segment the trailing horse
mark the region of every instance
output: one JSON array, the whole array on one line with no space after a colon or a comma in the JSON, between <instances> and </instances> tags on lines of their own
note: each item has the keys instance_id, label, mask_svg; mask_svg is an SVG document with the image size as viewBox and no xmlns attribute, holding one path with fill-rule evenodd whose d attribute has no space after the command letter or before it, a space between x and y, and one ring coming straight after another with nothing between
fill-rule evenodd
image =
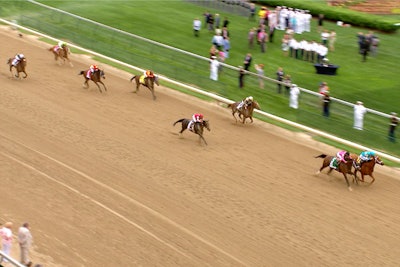
<instances>
[{"instance_id":1,"label":"trailing horse","mask_svg":"<svg viewBox=\"0 0 400 267\"><path fill-rule=\"evenodd\" d=\"M67 45L62 48L58 48L60 47L57 45L50 48L49 49L53 54L56 61L60 60L60 64L65 64L66 59L69 63L72 68L73 66L73 65L69 58L70 51Z\"/></svg>"},{"instance_id":2,"label":"trailing horse","mask_svg":"<svg viewBox=\"0 0 400 267\"><path fill-rule=\"evenodd\" d=\"M139 91L140 84L146 87L151 91L153 98L153 100L156 100L156 97L154 91L154 85L155 83L158 87L159 85L158 78L159 77L153 74L153 76L151 77L146 77L142 80L144 81L140 81L141 75L137 75L133 76L130 80L131 82L134 80L136 84L136 90L133 92L136 93Z\"/></svg>"},{"instance_id":3,"label":"trailing horse","mask_svg":"<svg viewBox=\"0 0 400 267\"><path fill-rule=\"evenodd\" d=\"M89 88L88 80L89 82L89 80L93 81L97 86L100 92L101 93L102 93L101 86L100 88L99 84L102 84L106 92L107 90L107 89L105 85L102 81L101 78L105 79L105 74L103 70L97 69L99 70L95 70L92 74L91 72L90 80L89 78L87 78L87 73L91 70L81 71L77 74L79 75L83 75L83 76L85 80L83 85L85 88Z\"/></svg>"},{"instance_id":4,"label":"trailing horse","mask_svg":"<svg viewBox=\"0 0 400 267\"><path fill-rule=\"evenodd\" d=\"M364 176L369 175L372 179L372 181L368 184L371 185L375 180L373 173L375 164L384 165L383 161L381 160L379 156L375 156L372 160L368 161L362 163L361 168L361 170L357 170L356 163L357 158L358 160L358 156L355 154L351 154L351 156L354 160L354 162L353 164L355 168L354 175L355 180L358 181L357 172L360 172L361 174L361 182L365 182L364 180Z\"/></svg>"},{"instance_id":5,"label":"trailing horse","mask_svg":"<svg viewBox=\"0 0 400 267\"><path fill-rule=\"evenodd\" d=\"M252 117L253 115L253 111L255 108L260 109L260 107L257 101L252 101L250 105L247 106L243 105L244 106L240 109L238 109L238 105L242 102L241 101L230 104L228 104L228 109L229 107L231 108L233 117L234 117L236 122L238 121L235 115L237 112L238 114L239 119L241 119L243 124L245 123L246 118L249 118L251 120L251 124L253 121Z\"/></svg>"},{"instance_id":6,"label":"trailing horse","mask_svg":"<svg viewBox=\"0 0 400 267\"><path fill-rule=\"evenodd\" d=\"M198 135L199 135L199 141L200 143L202 139L204 142L206 146L207 144L207 143L203 136L203 131L205 127L209 132L210 130L209 120L204 120L201 122L194 122L193 129L193 131L192 132ZM177 121L172 125L174 126L178 123L180 122L182 127L181 131L178 133L181 134L187 129L189 124L191 120L189 119L181 119Z\"/></svg>"},{"instance_id":7,"label":"trailing horse","mask_svg":"<svg viewBox=\"0 0 400 267\"><path fill-rule=\"evenodd\" d=\"M13 76L13 72L12 69L15 68L16 72L16 74L14 75L16 78L20 78L19 73L21 72L25 74L26 75L22 78L26 78L28 75L25 70L27 63L27 62L26 58L24 58L18 62L18 64L16 66L12 65L13 60L14 60L13 58L9 58L7 62L8 66L9 64L9 69L11 73L12 77Z\"/></svg>"},{"instance_id":8,"label":"trailing horse","mask_svg":"<svg viewBox=\"0 0 400 267\"><path fill-rule=\"evenodd\" d=\"M338 163L338 166L336 170L337 171L343 174L344 177L348 187L349 191L353 191L348 180L347 175L348 174L353 174L351 170L352 168L353 160L350 156L344 159L348 162L346 163L342 162L342 161ZM322 154L314 158L322 158L324 159L323 163L321 167L317 172L316 174L319 174L322 170L330 165L330 163L335 156L328 156L325 154ZM330 167L328 173L329 175L334 168Z\"/></svg>"}]
</instances>

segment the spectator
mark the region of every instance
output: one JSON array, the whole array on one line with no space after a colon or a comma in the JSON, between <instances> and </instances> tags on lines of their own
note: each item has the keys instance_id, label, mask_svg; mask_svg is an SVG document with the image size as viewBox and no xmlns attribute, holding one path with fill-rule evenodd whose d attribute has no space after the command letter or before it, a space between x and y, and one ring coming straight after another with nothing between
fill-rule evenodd
<instances>
[{"instance_id":1,"label":"spectator","mask_svg":"<svg viewBox=\"0 0 400 267\"><path fill-rule=\"evenodd\" d=\"M219 34L215 34L212 39L211 42L218 50L221 50L223 45L223 37Z\"/></svg>"},{"instance_id":2,"label":"spectator","mask_svg":"<svg viewBox=\"0 0 400 267\"><path fill-rule=\"evenodd\" d=\"M394 133L399 121L397 117L397 113L393 112L391 114L389 129L389 141L394 142L392 143L396 142L395 139L395 135Z\"/></svg>"},{"instance_id":3,"label":"spectator","mask_svg":"<svg viewBox=\"0 0 400 267\"><path fill-rule=\"evenodd\" d=\"M244 70L249 71L249 69L251 65L252 57L251 53L247 53L244 60L243 65L244 63Z\"/></svg>"},{"instance_id":4,"label":"spectator","mask_svg":"<svg viewBox=\"0 0 400 267\"><path fill-rule=\"evenodd\" d=\"M292 83L291 79L291 75L287 74L284 77L283 81L285 84L285 95L290 95L290 88Z\"/></svg>"},{"instance_id":5,"label":"spectator","mask_svg":"<svg viewBox=\"0 0 400 267\"><path fill-rule=\"evenodd\" d=\"M264 76L264 64L256 64L255 67L256 71L259 76L258 81L259 79L259 88L264 89L264 79L260 77Z\"/></svg>"},{"instance_id":6,"label":"spectator","mask_svg":"<svg viewBox=\"0 0 400 267\"><path fill-rule=\"evenodd\" d=\"M18 235L18 241L20 248L20 262L25 265L27 265L27 266L31 264L31 261L29 259L29 251L32 241L32 236L30 230L29 223L25 223L19 228Z\"/></svg>"},{"instance_id":7,"label":"spectator","mask_svg":"<svg viewBox=\"0 0 400 267\"><path fill-rule=\"evenodd\" d=\"M253 49L255 37L256 37L256 33L255 28L251 28L249 31L248 36L248 45L249 49Z\"/></svg>"},{"instance_id":8,"label":"spectator","mask_svg":"<svg viewBox=\"0 0 400 267\"><path fill-rule=\"evenodd\" d=\"M319 94L320 92L321 96L323 96L328 92L329 94L329 88L327 84L327 82L322 82L319 86Z\"/></svg>"},{"instance_id":9,"label":"spectator","mask_svg":"<svg viewBox=\"0 0 400 267\"><path fill-rule=\"evenodd\" d=\"M216 56L212 56L211 58L210 69L210 78L211 80L218 81L218 75L219 65L220 65L219 61L218 61Z\"/></svg>"},{"instance_id":10,"label":"spectator","mask_svg":"<svg viewBox=\"0 0 400 267\"><path fill-rule=\"evenodd\" d=\"M328 30L324 30L321 34L321 43L326 46L327 46L329 38L330 38L330 32L329 34Z\"/></svg>"},{"instance_id":11,"label":"spectator","mask_svg":"<svg viewBox=\"0 0 400 267\"><path fill-rule=\"evenodd\" d=\"M199 34L201 27L201 21L197 18L195 18L193 22L193 24L194 36L198 37L199 35Z\"/></svg>"},{"instance_id":12,"label":"spectator","mask_svg":"<svg viewBox=\"0 0 400 267\"><path fill-rule=\"evenodd\" d=\"M363 130L363 122L364 116L368 110L364 107L363 102L359 101L357 101L355 106L354 107L354 124L353 128L359 130Z\"/></svg>"},{"instance_id":13,"label":"spectator","mask_svg":"<svg viewBox=\"0 0 400 267\"><path fill-rule=\"evenodd\" d=\"M364 33L362 32L358 32L356 36L357 36L357 41L359 48L359 53L362 54L362 45L363 41L365 38Z\"/></svg>"},{"instance_id":14,"label":"spectator","mask_svg":"<svg viewBox=\"0 0 400 267\"><path fill-rule=\"evenodd\" d=\"M229 20L228 17L225 17L223 21L223 27L222 25L223 29L225 26L227 28L229 24Z\"/></svg>"},{"instance_id":15,"label":"spectator","mask_svg":"<svg viewBox=\"0 0 400 267\"><path fill-rule=\"evenodd\" d=\"M290 94L289 107L293 108L294 109L298 109L298 98L300 93L300 89L298 88L296 84L292 84L291 88L290 89Z\"/></svg>"},{"instance_id":16,"label":"spectator","mask_svg":"<svg viewBox=\"0 0 400 267\"><path fill-rule=\"evenodd\" d=\"M335 49L336 36L336 32L333 30L331 30L329 37L329 49L330 51L334 51Z\"/></svg>"},{"instance_id":17,"label":"spectator","mask_svg":"<svg viewBox=\"0 0 400 267\"><path fill-rule=\"evenodd\" d=\"M244 86L244 77L246 72L245 71L243 67L241 66L239 66L239 88L243 88Z\"/></svg>"},{"instance_id":18,"label":"spectator","mask_svg":"<svg viewBox=\"0 0 400 267\"><path fill-rule=\"evenodd\" d=\"M6 255L10 256L10 252L12 245L13 238L12 229L13 224L10 222L6 222L2 228L0 230L0 234L2 242L2 252ZM8 260L7 259L3 259L4 262L8 262ZM1 261L0 263L1 265Z\"/></svg>"},{"instance_id":19,"label":"spectator","mask_svg":"<svg viewBox=\"0 0 400 267\"><path fill-rule=\"evenodd\" d=\"M267 35L264 29L263 29L258 33L257 40L260 45L261 53L264 53L265 51L267 39Z\"/></svg>"},{"instance_id":20,"label":"spectator","mask_svg":"<svg viewBox=\"0 0 400 267\"><path fill-rule=\"evenodd\" d=\"M217 56L218 52L218 50L215 45L212 45L209 52L210 56L210 60L212 57L213 56Z\"/></svg>"},{"instance_id":21,"label":"spectator","mask_svg":"<svg viewBox=\"0 0 400 267\"><path fill-rule=\"evenodd\" d=\"M378 37L376 36L375 35L372 39L370 49L371 52L371 56L376 56L377 54L379 42L380 41Z\"/></svg>"},{"instance_id":22,"label":"spectator","mask_svg":"<svg viewBox=\"0 0 400 267\"><path fill-rule=\"evenodd\" d=\"M280 93L281 93L282 86L280 82L282 82L284 77L284 72L282 67L279 67L276 73L277 77L277 81L278 79L279 83L277 83L277 92Z\"/></svg>"},{"instance_id":23,"label":"spectator","mask_svg":"<svg viewBox=\"0 0 400 267\"><path fill-rule=\"evenodd\" d=\"M370 47L370 43L367 38L363 38L361 42L361 50L362 58L362 62L366 62L367 57Z\"/></svg>"},{"instance_id":24,"label":"spectator","mask_svg":"<svg viewBox=\"0 0 400 267\"><path fill-rule=\"evenodd\" d=\"M250 3L250 9L249 7L250 12L249 19L251 21L255 21L255 19L256 7L254 3Z\"/></svg>"},{"instance_id":25,"label":"spectator","mask_svg":"<svg viewBox=\"0 0 400 267\"><path fill-rule=\"evenodd\" d=\"M323 14L319 14L318 17L318 32L320 33L322 31L323 27L324 16Z\"/></svg>"},{"instance_id":26,"label":"spectator","mask_svg":"<svg viewBox=\"0 0 400 267\"><path fill-rule=\"evenodd\" d=\"M223 47L225 55L225 58L229 58L229 51L231 47L230 42L230 38L228 37L226 38L224 38L223 41Z\"/></svg>"},{"instance_id":27,"label":"spectator","mask_svg":"<svg viewBox=\"0 0 400 267\"><path fill-rule=\"evenodd\" d=\"M207 23L208 31L210 32L214 31L214 18L212 14L209 14Z\"/></svg>"},{"instance_id":28,"label":"spectator","mask_svg":"<svg viewBox=\"0 0 400 267\"><path fill-rule=\"evenodd\" d=\"M207 27L208 26L208 22L210 14L208 10L203 13L204 19L204 27Z\"/></svg>"},{"instance_id":29,"label":"spectator","mask_svg":"<svg viewBox=\"0 0 400 267\"><path fill-rule=\"evenodd\" d=\"M329 112L330 104L331 100L329 95L329 91L326 91L323 95L322 100L323 104L322 102L323 108L323 116L328 117L330 116L330 110Z\"/></svg>"},{"instance_id":30,"label":"spectator","mask_svg":"<svg viewBox=\"0 0 400 267\"><path fill-rule=\"evenodd\" d=\"M290 37L291 39L290 35L285 33L282 39L282 43L281 46L284 56L287 56L288 55L289 47Z\"/></svg>"},{"instance_id":31,"label":"spectator","mask_svg":"<svg viewBox=\"0 0 400 267\"><path fill-rule=\"evenodd\" d=\"M217 13L216 12L214 19L214 26L216 29L220 28L220 15Z\"/></svg>"}]
</instances>

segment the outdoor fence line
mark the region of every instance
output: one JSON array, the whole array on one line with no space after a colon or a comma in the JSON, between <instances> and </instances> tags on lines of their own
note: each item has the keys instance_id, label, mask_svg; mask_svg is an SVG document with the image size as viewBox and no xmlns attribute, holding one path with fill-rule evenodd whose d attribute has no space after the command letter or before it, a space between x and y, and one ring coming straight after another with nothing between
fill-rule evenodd
<instances>
[{"instance_id":1,"label":"outdoor fence line","mask_svg":"<svg viewBox=\"0 0 400 267\"><path fill-rule=\"evenodd\" d=\"M0 265L1 263L2 262L4 258L8 260L8 262L17 267L24 267L26 266L20 263L16 260L9 256L5 254L4 253L4 252L0 250Z\"/></svg>"},{"instance_id":2,"label":"outdoor fence line","mask_svg":"<svg viewBox=\"0 0 400 267\"><path fill-rule=\"evenodd\" d=\"M311 133L318 135L343 144L362 150L370 150L375 151L372 149L358 144L315 129L309 127L301 124L297 123L291 121L257 109L254 112L274 120ZM174 80L168 78L164 76L158 76L163 80L176 85L192 91L209 97L224 103L229 104L234 103L234 101L202 90ZM101 54L75 45L67 43L68 45L77 49L85 52L102 58L107 60L129 68L143 72L145 70L126 63ZM6 24L10 25L15 28L21 28L24 30L32 33L58 42L59 40L50 36L41 33L31 29L24 27L12 22L0 18L0 21ZM376 152L384 158L385 158L397 163L400 163L400 158L394 157L394 156L377 151ZM314 92L310 93L318 94Z\"/></svg>"},{"instance_id":3,"label":"outdoor fence line","mask_svg":"<svg viewBox=\"0 0 400 267\"><path fill-rule=\"evenodd\" d=\"M210 61L210 59L190 52L167 45L130 33L112 27L89 19L82 17L72 13L43 4L33 0L26 0L29 2L36 5L55 11L59 12L78 19L89 22L94 24L125 35L136 38L149 43L181 53L200 59L207 61ZM269 77L265 76L261 76L253 72L245 71L247 75L248 74L252 76L276 83L277 84L285 85L285 83ZM383 117L390 118L392 115L368 108L366 108L367 112L378 115ZM355 104L337 98L331 97L331 101L334 101L347 106L354 107ZM241 4L246 2L239 0L221 1L222 2L237 5L243 7ZM304 88L298 87L301 91L312 95L319 96L319 93ZM221 63L222 66L239 72L239 68L223 63ZM199 2L212 2L215 0L207 1L203 0Z\"/></svg>"}]
</instances>

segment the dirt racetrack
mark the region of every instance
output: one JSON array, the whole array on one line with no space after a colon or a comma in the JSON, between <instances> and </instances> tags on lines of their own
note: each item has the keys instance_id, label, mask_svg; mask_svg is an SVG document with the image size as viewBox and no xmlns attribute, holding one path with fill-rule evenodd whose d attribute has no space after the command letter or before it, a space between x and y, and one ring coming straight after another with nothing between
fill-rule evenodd
<instances>
[{"instance_id":1,"label":"dirt racetrack","mask_svg":"<svg viewBox=\"0 0 400 267\"><path fill-rule=\"evenodd\" d=\"M314 175L323 160L313 158L320 153L333 154L337 149L312 141L308 136L289 132L258 121L245 125L235 124L228 110L214 103L204 102L162 87L156 87L157 100L153 101L148 90L142 88L138 94L132 94L133 85L128 82L131 75L100 64L105 69L108 92L100 94L92 82L88 90L82 88L83 78L76 74L93 62L84 56L72 55L74 67L57 65L48 49L50 45L41 43L31 36L18 37L16 31L1 27L0 42L1 62L21 51L28 59L28 78L24 80L11 79L7 64L0 70L0 213L1 222L10 221L15 223L14 234L22 222L29 221L34 239L31 258L48 266L222 266L398 266L400 259L400 182L396 178L398 172L387 167L377 166L375 170L376 181L374 185L353 186L354 192L348 192L343 178L339 173ZM179 127L171 125L176 120L190 116L194 112L203 112L211 124L211 132L204 133L209 146L199 145L197 136L186 131L181 139L177 134ZM14 241L13 254L18 257L19 248Z\"/></svg>"}]
</instances>

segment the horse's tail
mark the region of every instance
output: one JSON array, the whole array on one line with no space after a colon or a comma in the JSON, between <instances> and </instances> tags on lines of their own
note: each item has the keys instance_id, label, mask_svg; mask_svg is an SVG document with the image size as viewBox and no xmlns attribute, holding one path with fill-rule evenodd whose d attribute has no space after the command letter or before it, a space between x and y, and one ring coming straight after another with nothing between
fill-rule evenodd
<instances>
[{"instance_id":1,"label":"horse's tail","mask_svg":"<svg viewBox=\"0 0 400 267\"><path fill-rule=\"evenodd\" d=\"M173 124L174 127L177 123L182 122L186 119L181 119L177 121Z\"/></svg>"},{"instance_id":2,"label":"horse's tail","mask_svg":"<svg viewBox=\"0 0 400 267\"><path fill-rule=\"evenodd\" d=\"M52 47L47 50L52 51L53 51L54 47L55 46Z\"/></svg>"},{"instance_id":3,"label":"horse's tail","mask_svg":"<svg viewBox=\"0 0 400 267\"><path fill-rule=\"evenodd\" d=\"M232 104L228 104L227 107L227 108L231 108L232 106Z\"/></svg>"},{"instance_id":4,"label":"horse's tail","mask_svg":"<svg viewBox=\"0 0 400 267\"><path fill-rule=\"evenodd\" d=\"M319 156L315 156L315 158L325 158L328 156L325 154L320 154Z\"/></svg>"},{"instance_id":5,"label":"horse's tail","mask_svg":"<svg viewBox=\"0 0 400 267\"><path fill-rule=\"evenodd\" d=\"M85 71L81 71L77 74L80 75L85 75Z\"/></svg>"},{"instance_id":6,"label":"horse's tail","mask_svg":"<svg viewBox=\"0 0 400 267\"><path fill-rule=\"evenodd\" d=\"M8 59L6 64L10 65L12 60L10 57L9 59Z\"/></svg>"},{"instance_id":7,"label":"horse's tail","mask_svg":"<svg viewBox=\"0 0 400 267\"><path fill-rule=\"evenodd\" d=\"M131 83L136 77L136 75L134 75L130 80Z\"/></svg>"}]
</instances>

